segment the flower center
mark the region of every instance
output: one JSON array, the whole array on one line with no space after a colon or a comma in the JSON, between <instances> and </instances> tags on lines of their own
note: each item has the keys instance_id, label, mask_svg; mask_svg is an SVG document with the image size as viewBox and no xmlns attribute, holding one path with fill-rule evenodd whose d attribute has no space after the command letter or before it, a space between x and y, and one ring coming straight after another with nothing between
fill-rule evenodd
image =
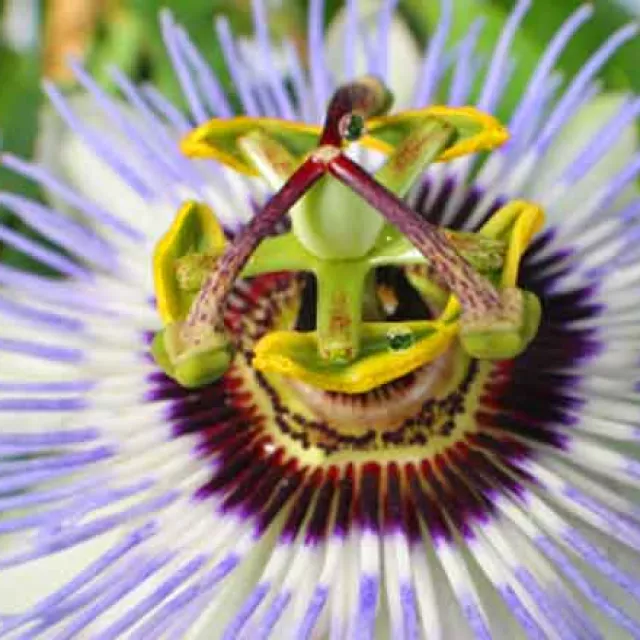
<instances>
[{"instance_id":1,"label":"flower center","mask_svg":"<svg viewBox=\"0 0 640 640\"><path fill-rule=\"evenodd\" d=\"M308 522L307 538L316 542L336 533L341 537L360 524L392 530L400 525L413 540L422 541L422 525L403 520L403 514L419 514L435 541L449 535L438 514L444 504L461 530L491 507L476 503L475 489L518 491L530 478L521 472L522 462L535 453L530 442L560 449L564 442L558 421L570 423L575 377L556 372L571 370L576 361L595 353L593 335L575 328L573 322L599 312L588 289L568 296L552 294L556 268L540 274L534 266L549 237L547 233L535 242L531 256L523 262L522 283L544 296L546 314L539 337L519 359L498 364L470 358L454 340L439 357L363 394L331 392L276 372L256 370L255 359L259 345L270 333L288 329L310 334L317 325L316 279L291 272L260 276L239 281L231 293L224 317L225 329L235 338L233 362L220 380L197 390L185 389L164 375L153 375L154 397L168 401L174 437L194 437L208 477L196 491L196 500L213 498L217 509L257 522L261 532L277 522L287 540L293 540ZM421 317L429 318L440 313L437 297L431 307L412 283L408 269L383 269L376 273L385 319L395 324ZM453 226L463 228L476 193L470 189ZM428 220L438 220L443 204L436 197L428 207L421 203L420 211ZM402 511L382 509L388 495L395 495L394 504L402 504ZM495 218L496 204L487 218Z\"/></svg>"},{"instance_id":2,"label":"flower center","mask_svg":"<svg viewBox=\"0 0 640 640\"><path fill-rule=\"evenodd\" d=\"M353 394L327 391L294 378L271 372L258 372L253 365L255 346L269 332L300 326L301 318L307 314L303 279L284 274L276 277L259 277L248 288L234 294L234 300L226 317L227 326L242 336L233 365L222 381L226 394L226 402L247 417L247 423L260 424L276 448L280 446L310 464L348 460L359 454L413 458L424 455L426 445L434 454L448 447L474 428L472 418L482 385L489 369L470 359L459 346L453 346L437 359L405 375L365 393ZM403 297L402 289L396 295Z\"/></svg>"},{"instance_id":3,"label":"flower center","mask_svg":"<svg viewBox=\"0 0 640 640\"><path fill-rule=\"evenodd\" d=\"M346 393L326 390L292 377L284 377L278 386L279 392L287 396L297 397L316 418L346 436L363 436L372 430L383 437L385 433L392 433L416 418L426 404L442 401L457 391L469 368L469 359L462 350L454 345L433 361L417 368L409 373L364 393ZM439 312L428 307L400 271L384 269L376 275L376 293L384 320L407 320L435 316ZM413 334L406 330L390 329L387 334L387 351L392 354L405 351L413 346L415 340ZM311 316L315 290L302 296L296 328L312 330L315 321ZM307 280L305 288L314 288L312 280ZM385 299L389 302L385 311Z\"/></svg>"},{"instance_id":4,"label":"flower center","mask_svg":"<svg viewBox=\"0 0 640 640\"><path fill-rule=\"evenodd\" d=\"M516 288L518 265L530 239L543 223L540 209L526 202L509 203L477 233L460 233L437 227L411 209L402 199L417 177L433 162L504 141L501 128L487 115L439 108L420 115L383 116L390 107L389 93L376 78L366 77L338 88L328 107L326 121L314 146L303 154L291 141L291 124L279 126L260 122L234 139L234 124L221 140L218 122L200 129L187 147L192 149L206 139L218 158L229 157L236 168L246 167L270 181L276 193L228 246L212 212L197 203L187 203L159 246L155 262L158 297L168 326L157 335L152 348L157 361L169 375L186 387L202 386L220 378L231 365L237 337L224 326L225 312L237 279L282 271L312 273L317 283L316 330L304 333L288 327L268 333L256 346L252 366L263 373L275 373L296 380L299 391L315 387L319 393L306 392L310 403L321 403L333 392L369 398L369 393L420 369L413 377L424 385L440 371L438 360L453 349L481 359L508 359L520 354L537 332L541 310L536 295ZM428 309L436 309L437 317L390 322L376 290L376 274L381 267L413 268L407 275ZM344 147L378 127L380 141L390 145L386 162L374 175L345 155ZM374 229L373 243L340 256L320 248L332 243L336 211L340 219L354 219L356 223L345 237L347 244ZM290 211L293 230L274 237L274 226ZM399 415L413 408L406 395Z\"/></svg>"}]
</instances>

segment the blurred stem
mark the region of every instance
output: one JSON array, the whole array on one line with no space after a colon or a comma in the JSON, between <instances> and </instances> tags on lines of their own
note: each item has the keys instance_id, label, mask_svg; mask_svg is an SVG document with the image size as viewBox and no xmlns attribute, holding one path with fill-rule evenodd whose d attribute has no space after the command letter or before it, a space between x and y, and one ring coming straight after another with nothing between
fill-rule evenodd
<instances>
[{"instance_id":1,"label":"blurred stem","mask_svg":"<svg viewBox=\"0 0 640 640\"><path fill-rule=\"evenodd\" d=\"M41 54L36 50L27 54L20 55L5 48L0 48L0 77L11 78L0 94L0 129L3 134L3 151L17 154L26 157L31 157L36 142L39 110L42 100L42 94L40 86L41 70ZM39 191L33 183L0 166L0 190L19 193L26 196L38 199ZM43 271L43 267L12 248L0 245L0 261L23 269ZM4 209L0 209L0 224L19 229L23 234L41 241L40 237Z\"/></svg>"}]
</instances>

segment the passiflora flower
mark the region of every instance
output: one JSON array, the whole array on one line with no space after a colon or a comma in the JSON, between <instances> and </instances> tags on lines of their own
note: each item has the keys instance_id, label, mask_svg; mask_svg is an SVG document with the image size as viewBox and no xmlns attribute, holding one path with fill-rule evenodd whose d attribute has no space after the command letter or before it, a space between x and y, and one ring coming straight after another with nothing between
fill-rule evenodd
<instances>
[{"instance_id":1,"label":"passiflora flower","mask_svg":"<svg viewBox=\"0 0 640 640\"><path fill-rule=\"evenodd\" d=\"M322 30L323 1L310 2L307 57L285 43L276 60L262 0L255 0L256 43L262 74L256 74L222 20L216 26L236 93L229 97L182 29L163 13L165 41L190 109L185 115L150 87L138 88L116 70L113 75L123 101L109 97L77 63L73 72L89 96L80 105L46 84L52 103L70 130L59 154L73 185L40 166L6 155L3 165L43 186L56 209L5 192L0 201L51 242L45 246L0 226L0 239L63 275L56 280L0 265L0 632L10 638L220 637L225 638L591 638L638 637L640 518L635 487L638 477L638 227L640 200L633 184L640 170L634 127L640 99L599 95L596 73L638 30L633 24L612 35L565 87L554 70L559 56L593 11L585 5L571 16L548 45L509 123L495 117L512 70L511 45L530 3L518 2L485 66L477 61L478 26L447 52L452 5L448 0L415 78L413 105L394 109L388 62L395 1L385 2L362 48L355 0L348 5L344 31L344 70L328 65Z\"/></svg>"}]
</instances>

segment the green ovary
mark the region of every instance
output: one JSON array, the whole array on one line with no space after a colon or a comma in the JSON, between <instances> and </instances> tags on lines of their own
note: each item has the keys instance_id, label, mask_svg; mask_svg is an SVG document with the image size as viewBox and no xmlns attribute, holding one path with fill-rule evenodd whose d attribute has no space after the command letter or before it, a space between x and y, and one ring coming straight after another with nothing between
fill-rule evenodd
<instances>
[{"instance_id":1,"label":"green ovary","mask_svg":"<svg viewBox=\"0 0 640 640\"><path fill-rule=\"evenodd\" d=\"M322 182L314 187L306 197L302 206L295 209L291 215L293 232L309 252L321 259L328 260L337 260L361 258L373 247L383 226L383 219L381 215L366 204L345 186L332 182ZM317 211L322 211L324 215L317 215Z\"/></svg>"}]
</instances>

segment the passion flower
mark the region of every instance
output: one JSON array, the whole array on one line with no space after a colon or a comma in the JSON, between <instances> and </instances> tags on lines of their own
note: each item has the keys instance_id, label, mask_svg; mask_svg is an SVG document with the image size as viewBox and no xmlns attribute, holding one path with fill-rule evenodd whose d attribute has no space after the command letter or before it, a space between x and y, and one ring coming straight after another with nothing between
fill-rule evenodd
<instances>
[{"instance_id":1,"label":"passion flower","mask_svg":"<svg viewBox=\"0 0 640 640\"><path fill-rule=\"evenodd\" d=\"M0 265L0 475L0 629L4 636L74 638L223 637L546 638L640 637L634 601L640 594L637 566L640 530L635 488L640 470L634 447L638 437L637 221L640 201L631 186L640 169L638 155L624 154L640 104L636 98L597 98L596 72L638 29L633 24L610 37L561 92L554 71L556 60L593 10L587 5L571 16L548 46L511 120L503 126L493 115L508 82L511 44L530 3L519 1L487 65L477 105L468 107L476 73L476 27L457 47L447 106L431 104L441 97L452 6L445 1L442 21L425 54L413 108L393 110L387 86L393 2L382 7L377 36L381 55L370 49L365 72L355 75L358 20L347 20L345 67L353 75L336 86L325 60L319 0L310 3L308 60L286 47L287 69L276 68L262 1L255 1L257 47L269 72L257 78L222 20L218 32L244 113L236 115L213 73L169 14L162 15L166 43L191 111L184 115L152 88L139 88L115 71L123 102L108 97L77 64L74 73L91 97L91 114L83 120L54 86L46 86L54 105L71 130L62 154L77 188L34 164L5 155L5 166L38 182L59 205L54 209L5 192L0 201L52 242L46 247L1 226L0 238L62 274L57 280ZM607 112L596 124L585 119L594 109Z\"/></svg>"}]
</instances>

